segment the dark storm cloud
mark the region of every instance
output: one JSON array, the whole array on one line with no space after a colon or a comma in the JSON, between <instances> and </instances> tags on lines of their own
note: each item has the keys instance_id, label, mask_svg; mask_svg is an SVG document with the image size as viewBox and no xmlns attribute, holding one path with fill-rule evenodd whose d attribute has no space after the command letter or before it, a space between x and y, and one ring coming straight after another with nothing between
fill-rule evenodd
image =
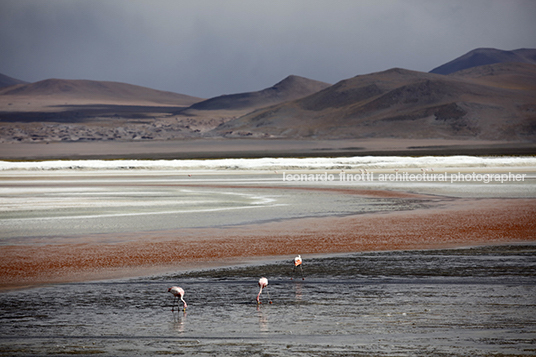
<instances>
[{"instance_id":1,"label":"dark storm cloud","mask_svg":"<svg viewBox=\"0 0 536 357\"><path fill-rule=\"evenodd\" d=\"M83 0L0 0L0 73L28 81L34 81L50 78L77 78L119 81L203 97L262 89L275 83L291 73L332 83L356 75L398 67L422 71L428 71L476 47L492 47L508 50L524 47L536 48L536 1L470 0L435 1L423 0L391 1L326 1L304 0L244 1L196 0L189 1Z\"/></svg>"}]
</instances>

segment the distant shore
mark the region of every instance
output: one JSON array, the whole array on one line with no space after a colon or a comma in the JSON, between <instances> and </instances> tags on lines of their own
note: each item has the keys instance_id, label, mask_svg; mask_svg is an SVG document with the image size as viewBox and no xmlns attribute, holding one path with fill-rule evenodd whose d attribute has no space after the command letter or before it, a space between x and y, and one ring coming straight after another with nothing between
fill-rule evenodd
<instances>
[{"instance_id":1,"label":"distant shore","mask_svg":"<svg viewBox=\"0 0 536 357\"><path fill-rule=\"evenodd\" d=\"M79 159L201 159L234 158L285 157L318 157L357 156L435 156L465 155L478 156L517 155L536 155L536 143L527 143L496 141L448 140L438 139L357 139L323 140L303 139L299 140L285 139L219 139L196 139L159 141L155 140L122 142L118 141L96 141L36 143L0 143L0 160L56 160Z\"/></svg>"}]
</instances>

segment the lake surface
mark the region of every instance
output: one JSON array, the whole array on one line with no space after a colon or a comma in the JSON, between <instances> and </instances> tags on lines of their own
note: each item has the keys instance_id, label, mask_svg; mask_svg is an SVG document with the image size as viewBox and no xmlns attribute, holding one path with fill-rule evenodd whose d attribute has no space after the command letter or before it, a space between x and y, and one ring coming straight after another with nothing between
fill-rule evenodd
<instances>
[{"instance_id":1,"label":"lake surface","mask_svg":"<svg viewBox=\"0 0 536 357\"><path fill-rule=\"evenodd\" d=\"M341 356L349 355L378 356L445 356L536 355L536 245L525 244L444 250L376 252L320 257L304 257L304 281L298 271L293 273L290 260L123 280L64 284L0 293L0 354L9 356L89 354L123 356L143 355L240 356L258 355ZM178 285L186 290L187 311L178 310L167 287ZM254 301L258 291L257 281L262 276L269 278L269 286L262 292L260 306Z\"/></svg>"},{"instance_id":2,"label":"lake surface","mask_svg":"<svg viewBox=\"0 0 536 357\"><path fill-rule=\"evenodd\" d=\"M83 355L130 356L140 355L237 356L263 355L270 356L441 356L536 355L536 244L521 244L444 250L373 252L326 256L304 256L304 281L299 273L293 274L291 261L275 261L207 270L184 271L180 266L175 273L139 278L50 285L0 293L0 356ZM304 217L322 217L411 210L436 205L451 199L516 198L536 197L536 163L533 158L428 158L367 158L292 160L284 159L204 161L192 163L123 161L2 163L0 173L0 245L76 243L90 235L124 233L117 239L128 239L128 233L208 227L231 229L235 226ZM462 182L380 181L380 172L392 174L399 168L417 175L427 168L440 172L522 173L527 175L523 181L493 182L472 181ZM431 196L418 199L373 197L346 193L346 189L401 191ZM283 181L283 170L300 174L332 172L334 180L310 182ZM177 284L186 290L187 311L178 310L168 288ZM342 182L336 178L342 172L358 174L366 169L377 173L373 180ZM263 276L270 281L260 298L263 303L257 306L258 279ZM329 191L298 189L311 187L333 189Z\"/></svg>"},{"instance_id":3,"label":"lake surface","mask_svg":"<svg viewBox=\"0 0 536 357\"><path fill-rule=\"evenodd\" d=\"M194 180L179 179L173 175L168 174L155 177L118 177L94 178L66 176L43 179L20 177L0 183L0 244L15 244L26 242L31 238L62 237L72 237L90 234L171 230L187 228L226 227L242 224L259 223L277 220L308 217L321 217L420 208L421 203L408 200L385 198L371 198L339 192L330 192L265 188L257 186L267 183L259 175L234 177L230 182L223 176L210 176L212 180L198 178Z\"/></svg>"},{"instance_id":4,"label":"lake surface","mask_svg":"<svg viewBox=\"0 0 536 357\"><path fill-rule=\"evenodd\" d=\"M98 169L48 170L0 170L0 244L21 244L36 239L46 243L48 237L72 237L92 234L171 230L187 228L224 227L306 217L320 217L407 210L428 207L427 199L376 197L349 194L350 190L397 191L429 195L428 201L446 197L467 198L523 198L536 197L536 168L521 165L523 181L488 182L478 181L451 182L423 181L379 181L380 173L370 174L371 180L339 181L341 171L332 171L333 181L285 181L281 172L276 173L270 170L229 172L225 170L201 171L191 174L170 170L102 170ZM346 170L344 176L359 175L359 170ZM308 170L306 175L323 175L324 171ZM316 188L316 190L297 190L288 188ZM422 171L411 168L416 176ZM497 170L504 170L504 166L497 166Z\"/></svg>"}]
</instances>

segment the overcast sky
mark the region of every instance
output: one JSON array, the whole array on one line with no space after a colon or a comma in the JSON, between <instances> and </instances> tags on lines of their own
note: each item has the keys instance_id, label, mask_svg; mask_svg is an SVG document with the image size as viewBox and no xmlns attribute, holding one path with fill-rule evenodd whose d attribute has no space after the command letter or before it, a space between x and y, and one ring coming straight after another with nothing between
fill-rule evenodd
<instances>
[{"instance_id":1,"label":"overcast sky","mask_svg":"<svg viewBox=\"0 0 536 357\"><path fill-rule=\"evenodd\" d=\"M506 50L522 48L536 48L536 1L530 0L294 0L35 0L0 0L0 73L30 82L51 78L104 80L123 82L207 98L219 95L259 90L270 86L292 74L331 83L354 76L399 67L426 72L477 47L491 47Z\"/></svg>"}]
</instances>

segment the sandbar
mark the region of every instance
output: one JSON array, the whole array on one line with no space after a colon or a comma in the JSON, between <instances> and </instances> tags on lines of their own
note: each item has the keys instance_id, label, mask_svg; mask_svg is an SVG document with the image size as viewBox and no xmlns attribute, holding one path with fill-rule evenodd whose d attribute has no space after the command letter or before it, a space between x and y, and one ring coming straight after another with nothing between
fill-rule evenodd
<instances>
[{"instance_id":1,"label":"sandbar","mask_svg":"<svg viewBox=\"0 0 536 357\"><path fill-rule=\"evenodd\" d=\"M479 199L456 199L446 198L437 202L433 207L404 211L312 218L301 218L254 224L215 228L196 228L167 231L123 233L129 237L123 240L104 234L81 237L69 242L46 244L25 244L0 246L0 289L22 288L47 284L141 276L222 266L269 259L284 259L298 253L305 257L320 254L350 253L368 251L434 249L481 245L532 242L536 241L536 199L489 198Z\"/></svg>"}]
</instances>

